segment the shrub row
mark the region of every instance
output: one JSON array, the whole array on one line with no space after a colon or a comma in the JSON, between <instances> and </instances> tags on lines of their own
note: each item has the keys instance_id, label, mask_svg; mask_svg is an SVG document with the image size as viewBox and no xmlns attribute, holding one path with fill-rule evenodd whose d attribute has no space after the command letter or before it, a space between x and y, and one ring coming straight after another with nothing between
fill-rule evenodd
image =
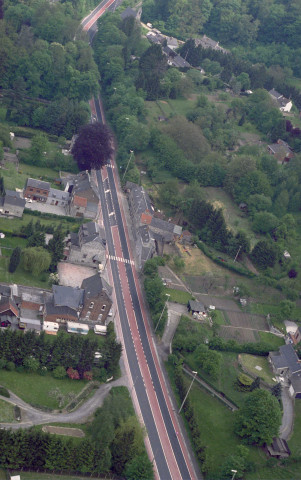
<instances>
[{"instance_id":1,"label":"shrub row","mask_svg":"<svg viewBox=\"0 0 301 480\"><path fill-rule=\"evenodd\" d=\"M251 278L254 278L256 275L248 270L240 264L236 263L230 263L222 260L218 258L218 257L215 253L211 252L209 248L201 241L197 240L196 243L198 247L203 253L217 264L223 267L241 275Z\"/></svg>"},{"instance_id":2,"label":"shrub row","mask_svg":"<svg viewBox=\"0 0 301 480\"><path fill-rule=\"evenodd\" d=\"M47 218L51 219L62 220L66 221L70 223L76 223L76 224L85 222L85 220L68 216L52 214L52 213L41 212L37 210L33 210L26 208L25 207L24 212L24 213L39 217Z\"/></svg>"}]
</instances>

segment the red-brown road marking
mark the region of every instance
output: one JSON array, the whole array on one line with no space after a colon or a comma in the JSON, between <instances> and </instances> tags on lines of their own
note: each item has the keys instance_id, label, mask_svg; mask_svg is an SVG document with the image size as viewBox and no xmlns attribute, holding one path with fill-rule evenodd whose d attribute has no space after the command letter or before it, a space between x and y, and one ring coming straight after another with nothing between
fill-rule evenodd
<instances>
[{"instance_id":1,"label":"red-brown road marking","mask_svg":"<svg viewBox=\"0 0 301 480\"><path fill-rule=\"evenodd\" d=\"M84 25L83 29L84 31L88 31L98 19L99 17L103 15L108 7L113 4L115 0L109 0L99 11L94 14L87 24Z\"/></svg>"}]
</instances>

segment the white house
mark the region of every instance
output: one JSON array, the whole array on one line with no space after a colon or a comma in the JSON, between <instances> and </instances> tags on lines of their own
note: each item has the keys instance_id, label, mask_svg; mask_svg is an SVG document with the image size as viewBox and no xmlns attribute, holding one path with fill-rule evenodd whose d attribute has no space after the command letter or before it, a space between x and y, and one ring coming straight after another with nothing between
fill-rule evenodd
<instances>
[{"instance_id":1,"label":"white house","mask_svg":"<svg viewBox=\"0 0 301 480\"><path fill-rule=\"evenodd\" d=\"M290 112L290 111L292 107L292 101L289 99L288 99L274 89L273 89L269 91L269 93L273 99L273 100L277 102L278 108L283 112Z\"/></svg>"}]
</instances>

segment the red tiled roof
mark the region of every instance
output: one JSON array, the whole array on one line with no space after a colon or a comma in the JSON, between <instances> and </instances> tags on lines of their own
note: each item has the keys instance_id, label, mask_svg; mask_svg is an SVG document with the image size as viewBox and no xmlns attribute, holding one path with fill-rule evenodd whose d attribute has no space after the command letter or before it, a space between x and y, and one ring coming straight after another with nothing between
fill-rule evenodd
<instances>
[{"instance_id":1,"label":"red tiled roof","mask_svg":"<svg viewBox=\"0 0 301 480\"><path fill-rule=\"evenodd\" d=\"M152 215L151 215L147 213L142 213L140 219L142 223L150 225L148 224L150 224L152 219Z\"/></svg>"},{"instance_id":2,"label":"red tiled roof","mask_svg":"<svg viewBox=\"0 0 301 480\"><path fill-rule=\"evenodd\" d=\"M78 197L80 196L75 195L73 200L74 204L75 205L81 207L86 207L87 205L87 199L82 197Z\"/></svg>"},{"instance_id":3,"label":"red tiled roof","mask_svg":"<svg viewBox=\"0 0 301 480\"><path fill-rule=\"evenodd\" d=\"M32 310L39 311L41 304L39 303L34 302L26 301L23 300L21 304L21 308L23 309L27 309Z\"/></svg>"}]
</instances>

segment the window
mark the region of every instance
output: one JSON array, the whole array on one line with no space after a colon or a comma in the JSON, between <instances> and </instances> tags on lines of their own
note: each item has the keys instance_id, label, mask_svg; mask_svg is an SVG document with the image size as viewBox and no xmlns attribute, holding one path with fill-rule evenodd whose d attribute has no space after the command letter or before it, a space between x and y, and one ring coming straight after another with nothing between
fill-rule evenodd
<instances>
[{"instance_id":1,"label":"window","mask_svg":"<svg viewBox=\"0 0 301 480\"><path fill-rule=\"evenodd\" d=\"M100 314L98 316L98 321L102 320L102 316L104 315Z\"/></svg>"},{"instance_id":2,"label":"window","mask_svg":"<svg viewBox=\"0 0 301 480\"><path fill-rule=\"evenodd\" d=\"M40 189L37 189L37 193L40 193Z\"/></svg>"},{"instance_id":3,"label":"window","mask_svg":"<svg viewBox=\"0 0 301 480\"><path fill-rule=\"evenodd\" d=\"M93 309L94 305L94 302L91 302L89 308L92 309Z\"/></svg>"},{"instance_id":4,"label":"window","mask_svg":"<svg viewBox=\"0 0 301 480\"><path fill-rule=\"evenodd\" d=\"M33 189L34 188L29 188L29 192L30 190L32 193Z\"/></svg>"},{"instance_id":5,"label":"window","mask_svg":"<svg viewBox=\"0 0 301 480\"><path fill-rule=\"evenodd\" d=\"M101 309L103 312L106 308L106 305L104 304Z\"/></svg>"},{"instance_id":6,"label":"window","mask_svg":"<svg viewBox=\"0 0 301 480\"><path fill-rule=\"evenodd\" d=\"M84 259L87 258L87 254L83 254L83 257Z\"/></svg>"}]
</instances>

